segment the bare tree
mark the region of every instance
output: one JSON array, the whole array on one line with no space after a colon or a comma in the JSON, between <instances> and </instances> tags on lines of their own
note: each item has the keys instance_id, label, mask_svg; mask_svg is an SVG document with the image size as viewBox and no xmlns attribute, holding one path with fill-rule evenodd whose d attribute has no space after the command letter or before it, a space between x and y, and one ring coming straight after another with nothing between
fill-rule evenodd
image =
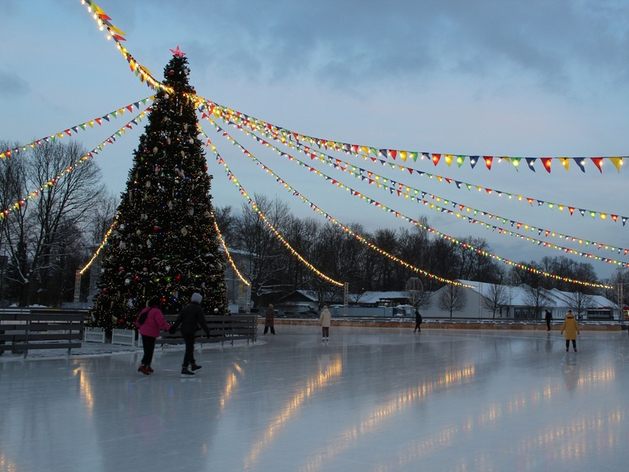
<instances>
[{"instance_id":1,"label":"bare tree","mask_svg":"<svg viewBox=\"0 0 629 472\"><path fill-rule=\"evenodd\" d=\"M461 285L449 284L440 292L437 302L437 306L442 310L450 312L449 313L451 319L454 312L463 310L467 303L467 296Z\"/></svg>"},{"instance_id":2,"label":"bare tree","mask_svg":"<svg viewBox=\"0 0 629 472\"><path fill-rule=\"evenodd\" d=\"M552 298L549 293L546 289L540 286L531 287L525 284L526 292L525 297L525 303L533 310L534 314L533 319L541 319L541 313L542 309L547 308L552 301Z\"/></svg>"},{"instance_id":3,"label":"bare tree","mask_svg":"<svg viewBox=\"0 0 629 472\"><path fill-rule=\"evenodd\" d=\"M67 277L74 281L74 271L70 266L76 266L76 257L85 259L90 251L86 246L84 236L88 226L88 216L98 198L104 191L105 187L100 178L100 170L94 162L85 158L86 153L78 144L45 143L22 157L20 173L13 175L12 185L21 196L19 206L9 220L4 230L11 262L10 276L20 289L19 300L21 306L36 303L51 305L59 305ZM25 198L28 193L35 198Z\"/></svg>"},{"instance_id":4,"label":"bare tree","mask_svg":"<svg viewBox=\"0 0 629 472\"><path fill-rule=\"evenodd\" d=\"M578 291L576 292L570 292L562 297L570 308L575 312L577 319L581 319L583 315L587 314L587 310L593 306L594 306L594 296L587 294Z\"/></svg>"},{"instance_id":5,"label":"bare tree","mask_svg":"<svg viewBox=\"0 0 629 472\"><path fill-rule=\"evenodd\" d=\"M483 304L488 310L492 312L492 319L495 319L496 312L509 303L509 298L508 294L507 289L504 285L500 284L489 284L488 294L484 294Z\"/></svg>"},{"instance_id":6,"label":"bare tree","mask_svg":"<svg viewBox=\"0 0 629 472\"><path fill-rule=\"evenodd\" d=\"M111 226L116 216L119 203L119 198L111 193L105 192L97 196L87 218L87 228L86 235L91 246L96 247L100 245Z\"/></svg>"},{"instance_id":7,"label":"bare tree","mask_svg":"<svg viewBox=\"0 0 629 472\"><path fill-rule=\"evenodd\" d=\"M291 256L262 218L259 213L248 204L244 203L242 207L242 213L235 223L236 233L235 246L249 254L246 267L239 268L243 274L251 283L253 301L257 304L266 302L260 298L270 296L274 293L281 293L282 283L282 274L285 269L284 262ZM271 201L266 196L254 195L256 209L260 211L276 229L281 230L286 227L290 215L288 206L279 200Z\"/></svg>"},{"instance_id":8,"label":"bare tree","mask_svg":"<svg viewBox=\"0 0 629 472\"><path fill-rule=\"evenodd\" d=\"M21 299L26 297L13 288L23 288L28 270L28 263L26 251L28 230L26 217L30 200L23 197L27 194L27 188L25 166L25 161L19 157L15 156L13 158L0 160L0 209L4 214L0 221L0 254L3 259L1 279L2 289L1 297L7 294L7 298L14 299ZM16 147L3 142L0 147L7 149Z\"/></svg>"}]
</instances>

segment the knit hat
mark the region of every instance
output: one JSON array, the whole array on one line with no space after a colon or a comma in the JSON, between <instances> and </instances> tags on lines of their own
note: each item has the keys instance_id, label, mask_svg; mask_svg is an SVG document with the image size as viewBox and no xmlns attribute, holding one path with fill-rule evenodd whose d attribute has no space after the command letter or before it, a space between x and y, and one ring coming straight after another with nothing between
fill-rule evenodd
<instances>
[{"instance_id":1,"label":"knit hat","mask_svg":"<svg viewBox=\"0 0 629 472\"><path fill-rule=\"evenodd\" d=\"M191 297L191 302L200 304L202 302L203 298L200 293L195 292Z\"/></svg>"}]
</instances>

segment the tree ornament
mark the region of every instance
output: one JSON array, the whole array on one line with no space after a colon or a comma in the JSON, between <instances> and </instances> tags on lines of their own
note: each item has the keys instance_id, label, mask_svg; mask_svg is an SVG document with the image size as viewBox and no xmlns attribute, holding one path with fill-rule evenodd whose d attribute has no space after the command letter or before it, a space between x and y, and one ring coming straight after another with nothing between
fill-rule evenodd
<instances>
[{"instance_id":1,"label":"tree ornament","mask_svg":"<svg viewBox=\"0 0 629 472\"><path fill-rule=\"evenodd\" d=\"M170 49L174 56L182 57L186 55L186 53L180 50L179 46L177 44L176 49Z\"/></svg>"},{"instance_id":2,"label":"tree ornament","mask_svg":"<svg viewBox=\"0 0 629 472\"><path fill-rule=\"evenodd\" d=\"M164 309L171 313L180 310L184 302L180 297L198 290L202 281L208 285L202 292L210 310L217 308L219 314L228 313L224 275L218 267L209 267L208 262L220 256L220 246L211 229L215 218L211 213L211 181L200 139L197 135L199 125L196 113L196 91L188 82L189 67L182 51L163 69L165 82L176 85L168 91L159 91L138 149L134 154L133 167L129 174L126 193L122 195L115 231L103 252L103 269L91 312L94 324L110 330L117 327L132 327L137 315L137 306L147 298L157 294L164 296ZM119 266L125 268L120 272L116 271ZM167 232L171 224L175 229Z\"/></svg>"}]
</instances>

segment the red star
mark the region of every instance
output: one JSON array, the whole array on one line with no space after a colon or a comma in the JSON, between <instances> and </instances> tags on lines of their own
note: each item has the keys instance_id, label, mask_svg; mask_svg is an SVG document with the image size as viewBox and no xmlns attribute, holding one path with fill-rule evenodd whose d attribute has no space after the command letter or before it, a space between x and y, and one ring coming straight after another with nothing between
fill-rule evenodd
<instances>
[{"instance_id":1,"label":"red star","mask_svg":"<svg viewBox=\"0 0 629 472\"><path fill-rule=\"evenodd\" d=\"M180 50L178 44L175 50L171 49L169 50L176 56L185 56L186 54L186 53Z\"/></svg>"}]
</instances>

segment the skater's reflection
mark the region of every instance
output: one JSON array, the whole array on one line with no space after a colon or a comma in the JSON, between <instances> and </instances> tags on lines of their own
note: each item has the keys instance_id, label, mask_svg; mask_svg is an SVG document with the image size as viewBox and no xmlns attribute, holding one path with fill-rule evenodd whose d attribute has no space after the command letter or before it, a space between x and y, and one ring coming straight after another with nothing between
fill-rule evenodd
<instances>
[{"instance_id":1,"label":"skater's reflection","mask_svg":"<svg viewBox=\"0 0 629 472\"><path fill-rule=\"evenodd\" d=\"M564 383L567 389L571 391L577 387L579 379L579 376L577 364L576 357L567 357L565 363L563 367L563 372Z\"/></svg>"}]
</instances>

